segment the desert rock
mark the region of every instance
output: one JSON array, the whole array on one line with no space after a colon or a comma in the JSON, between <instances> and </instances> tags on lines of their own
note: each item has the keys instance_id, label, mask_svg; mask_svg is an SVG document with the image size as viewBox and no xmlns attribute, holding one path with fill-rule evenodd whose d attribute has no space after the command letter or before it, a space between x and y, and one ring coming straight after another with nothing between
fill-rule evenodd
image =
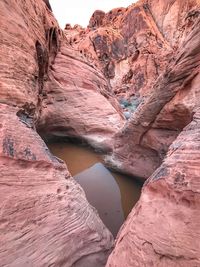
<instances>
[{"instance_id":1,"label":"desert rock","mask_svg":"<svg viewBox=\"0 0 200 267\"><path fill-rule=\"evenodd\" d=\"M36 131L38 125L42 124L43 107L47 89L56 89L50 83L51 75L50 70L60 49L63 38L63 34L47 5L42 0L38 1L29 0L25 1L13 1L0 1L1 39L0 58L1 62L0 73L0 173L1 180L0 185L1 216L0 221L0 252L1 266L17 267L28 266L72 266L76 267L91 266L105 266L106 261L113 244L113 238L100 219L95 209L89 205L83 191L70 175L65 164L50 153L44 142ZM112 118L116 118L120 124L123 120L112 104L107 104ZM95 79L97 74L88 69L87 76ZM84 95L84 89L79 93ZM101 96L100 89L97 94ZM76 68L77 73L81 68ZM65 64L71 64L70 60Z\"/></svg>"}]
</instances>

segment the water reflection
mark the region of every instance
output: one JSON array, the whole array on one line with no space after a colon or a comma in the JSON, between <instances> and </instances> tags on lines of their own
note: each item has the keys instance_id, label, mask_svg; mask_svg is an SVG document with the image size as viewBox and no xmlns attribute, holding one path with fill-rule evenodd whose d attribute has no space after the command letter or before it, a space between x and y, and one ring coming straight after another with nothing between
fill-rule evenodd
<instances>
[{"instance_id":1,"label":"water reflection","mask_svg":"<svg viewBox=\"0 0 200 267\"><path fill-rule=\"evenodd\" d=\"M116 181L109 171L106 169L102 163L97 163L88 169L80 173L74 177L80 184L84 190L86 194L88 200L91 205L95 207L98 211L99 215L107 227L110 229L115 237L124 221L124 214L121 203L121 193L118 185Z\"/></svg>"},{"instance_id":2,"label":"water reflection","mask_svg":"<svg viewBox=\"0 0 200 267\"><path fill-rule=\"evenodd\" d=\"M100 154L98 154L89 148L71 143L53 143L48 145L53 154L65 161L70 172L81 185L85 191L88 201L97 209L100 216L103 221L113 234L115 237L123 222L139 198L142 185L134 179L118 173L112 172L105 168Z\"/></svg>"}]
</instances>

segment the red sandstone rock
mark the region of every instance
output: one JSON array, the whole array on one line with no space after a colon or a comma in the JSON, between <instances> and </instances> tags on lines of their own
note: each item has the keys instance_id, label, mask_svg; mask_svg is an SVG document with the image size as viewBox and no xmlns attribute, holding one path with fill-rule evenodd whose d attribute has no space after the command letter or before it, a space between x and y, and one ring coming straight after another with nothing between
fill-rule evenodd
<instances>
[{"instance_id":1,"label":"red sandstone rock","mask_svg":"<svg viewBox=\"0 0 200 267\"><path fill-rule=\"evenodd\" d=\"M96 10L93 14L89 22L89 26L88 27L92 29L95 29L103 25L103 20L105 16L105 12L104 12L100 10Z\"/></svg>"},{"instance_id":2,"label":"red sandstone rock","mask_svg":"<svg viewBox=\"0 0 200 267\"><path fill-rule=\"evenodd\" d=\"M109 160L120 170L146 179L152 174L144 186L141 198L119 233L115 248L106 266L128 266L196 267L200 265L199 228L199 144L199 83L200 41L199 0L174 0L166 1L144 0L126 9L120 8L105 14L97 12L90 21L90 26L86 30L78 25L72 28L68 25L64 34L59 28L48 7L48 1L37 1L29 0L25 2L12 0L0 2L1 23L0 74L0 146L1 200L0 237L1 241L0 256L2 266L66 266L83 267L104 266L107 257L112 245L112 237L88 203L82 190L70 176L64 163L51 155L43 142L36 132L35 128L46 136L70 136L84 139L94 146L110 150L115 137L114 151ZM131 95L138 94L145 96L144 100L122 130L118 131L124 122L121 111L112 92L120 96L125 96L129 99ZM112 87L109 86L105 77L110 81Z\"/></svg>"},{"instance_id":3,"label":"red sandstone rock","mask_svg":"<svg viewBox=\"0 0 200 267\"><path fill-rule=\"evenodd\" d=\"M137 4L133 5L126 9L124 8L119 8L112 10L106 14L101 13L101 22L96 22L99 18L99 11L95 12L92 17L89 26L89 32L80 32L69 29L65 31L65 33L71 45L82 53L88 60L101 69L103 73L110 81L114 92L120 96L125 96L129 99L131 95L135 95L137 93L144 95L148 89L164 68L168 54L172 52L172 49L167 41L163 37L149 11L143 5L141 1ZM90 26L95 23L95 27Z\"/></svg>"},{"instance_id":4,"label":"red sandstone rock","mask_svg":"<svg viewBox=\"0 0 200 267\"><path fill-rule=\"evenodd\" d=\"M191 32L180 46L175 59L167 68L165 73L156 81L153 92L138 109L133 117L121 134L121 142L126 142L129 135L134 141L130 144L132 153L137 152L138 147L146 146L147 143L159 151L162 146L162 142L163 138L159 138L158 142L152 143L152 135L158 136L157 130L153 128L155 124L166 129L172 120L171 130L177 129L181 129L185 123L188 124L173 142L170 147L161 165L151 176L145 183L140 200L134 208L119 233L115 248L108 260L106 267L152 266L159 267L189 267L187 266L195 267L200 266L200 245L199 241L200 235L200 216L199 212L200 198L200 168L199 162L200 154L199 149L200 105L199 100L200 90L199 86L200 76L200 17L193 27ZM135 160L130 157L127 165L131 167L134 173L137 166L132 164ZM137 163L142 168L145 164L141 156ZM179 122L173 120L181 115ZM190 116L191 123L188 123L188 113ZM169 117L170 113L176 117ZM182 108L183 114L179 113ZM122 157L122 150L119 155ZM142 139L145 143L141 143Z\"/></svg>"},{"instance_id":5,"label":"red sandstone rock","mask_svg":"<svg viewBox=\"0 0 200 267\"><path fill-rule=\"evenodd\" d=\"M82 53L88 60L101 69L103 73L110 81L114 92L119 98L124 97L127 99L134 95L139 95L144 96L148 94L154 82L164 70L174 52L190 31L199 14L198 5L198 0L189 0L183 1L179 0L167 1L142 0L126 8L117 8L112 10L105 15L104 12L96 11L91 18L88 29L80 32L73 29L66 30L65 33L71 45Z\"/></svg>"},{"instance_id":6,"label":"red sandstone rock","mask_svg":"<svg viewBox=\"0 0 200 267\"><path fill-rule=\"evenodd\" d=\"M199 241L200 235L200 220L199 207L200 203L199 162L199 135L200 119L199 108L197 108L193 121L184 130L170 147L168 154L163 163L149 179L146 183L142 191L142 196L122 228L118 237L115 248L107 263L106 267L119 266L130 267L134 266L177 267L193 267L200 266L200 256L199 258L200 245Z\"/></svg>"},{"instance_id":7,"label":"red sandstone rock","mask_svg":"<svg viewBox=\"0 0 200 267\"><path fill-rule=\"evenodd\" d=\"M157 169L165 155L169 146L176 138L183 128L191 121L196 101L196 93L197 87L193 85L198 82L195 77L198 73L199 61L199 57L198 50L200 46L198 41L199 35L197 25L192 32L180 46L177 52L177 54L168 66L163 74L157 80L153 86L149 95L141 105L137 109L130 120L125 126L120 133L116 135L114 147L114 152L112 156L107 158L108 162L117 168L126 172L132 175L147 178ZM163 139L159 144L155 139ZM170 134L170 139L165 137Z\"/></svg>"},{"instance_id":8,"label":"red sandstone rock","mask_svg":"<svg viewBox=\"0 0 200 267\"><path fill-rule=\"evenodd\" d=\"M46 4L48 8L52 11L51 4L50 6L49 0L43 0Z\"/></svg>"},{"instance_id":9,"label":"red sandstone rock","mask_svg":"<svg viewBox=\"0 0 200 267\"><path fill-rule=\"evenodd\" d=\"M92 207L87 202L84 192L74 180L70 176L64 163L53 156L39 136L23 119L16 116L17 109L1 103L0 108L0 138L1 142L0 151L0 171L1 175L0 188L1 215L0 220L0 241L1 239L0 252L1 266L17 267L28 266L48 266L52 265L59 266L104 266L109 251L112 245L112 236L105 227Z\"/></svg>"},{"instance_id":10,"label":"red sandstone rock","mask_svg":"<svg viewBox=\"0 0 200 267\"><path fill-rule=\"evenodd\" d=\"M1 63L0 72L0 213L0 265L5 267L50 266L83 267L104 266L113 243L113 237L103 224L94 208L89 205L83 191L70 175L65 164L51 154L35 129L43 117L44 99L48 97L45 88L56 90L50 82L50 69L60 48L63 35L56 22L50 10L42 0L36 1L32 0L22 1L17 0L6 1L2 0L0 4L1 37L0 42L0 59ZM97 72L90 70L86 71L88 81L79 77L78 84L85 83L89 87L99 87L92 82L98 82ZM123 120L111 104L107 104L107 111L113 114L103 113L108 116L106 123L109 118L116 119L120 124ZM62 106L60 101L66 97L64 93L60 97L59 92L53 94L56 108L62 109L62 115L66 106ZM71 77L83 69L77 67L71 70ZM100 89L96 94L102 101L109 102L101 94ZM79 92L82 100L86 94L83 87ZM95 126L95 134L101 131L101 125ZM69 70L73 60L65 62ZM88 109L93 108L93 103L88 102ZM76 65L83 64L76 59ZM69 93L70 101L75 102ZM61 77L66 80L64 72ZM111 134L111 130L108 129L109 137ZM73 84L73 79L67 81ZM118 126L112 130L112 135ZM57 117L55 113L52 119Z\"/></svg>"},{"instance_id":11,"label":"red sandstone rock","mask_svg":"<svg viewBox=\"0 0 200 267\"><path fill-rule=\"evenodd\" d=\"M66 136L79 138L86 141L96 148L103 150L111 150L112 146L112 137L124 126L124 120L120 110L119 104L109 91L108 83L100 72L88 64L85 63L83 58L81 58L77 52L70 49L63 43L52 67L52 70L50 74L50 81L46 83L44 91L45 97L42 103L42 109L39 122L37 127L40 132L47 137L62 137Z\"/></svg>"}]
</instances>

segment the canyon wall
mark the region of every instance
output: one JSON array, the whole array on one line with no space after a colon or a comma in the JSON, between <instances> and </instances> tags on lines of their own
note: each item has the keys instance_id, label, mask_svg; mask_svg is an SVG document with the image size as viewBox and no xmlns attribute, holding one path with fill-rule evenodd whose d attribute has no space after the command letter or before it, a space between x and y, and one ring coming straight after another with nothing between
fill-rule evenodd
<instances>
[{"instance_id":1,"label":"canyon wall","mask_svg":"<svg viewBox=\"0 0 200 267\"><path fill-rule=\"evenodd\" d=\"M87 29L84 29L78 25L72 27L68 24L66 25L65 34L71 46L78 50L89 62L93 62L102 72L109 79L115 93L120 98L124 98L129 99L134 96L142 97L148 94L154 82L165 69L173 53L184 39L184 38L190 30L199 13L197 6L197 0L176 1L166 1L142 0L126 8L116 8L107 13L99 10L95 11L91 18Z\"/></svg>"},{"instance_id":2,"label":"canyon wall","mask_svg":"<svg viewBox=\"0 0 200 267\"><path fill-rule=\"evenodd\" d=\"M124 169L130 168L130 172L145 178L149 177L143 188L141 198L132 211L119 233L115 247L106 266L163 266L182 267L190 266L195 267L200 265L199 250L200 252L199 239L200 235L199 214L198 210L200 202L199 193L200 186L199 181L199 122L200 64L200 22L198 1L196 1L196 12L189 10L195 14L195 21L189 33L183 34L178 46L174 51L172 60L153 85L152 91L138 108L124 128L117 136L114 149L113 160L120 159L124 165ZM160 152L160 162L155 162L156 157L146 154L145 149L149 147L155 151ZM180 5L182 2L172 0L170 4ZM171 28L168 33L165 38L169 38L173 32ZM156 4L155 9L160 6Z\"/></svg>"},{"instance_id":3,"label":"canyon wall","mask_svg":"<svg viewBox=\"0 0 200 267\"><path fill-rule=\"evenodd\" d=\"M113 95L105 77L96 69L85 62L76 51L68 47L67 43L64 39L59 51L49 73L49 81L46 82L43 92L45 95L43 98L40 116L37 126L38 131L47 138L68 136L80 139L85 141L97 149L105 151L111 150L114 136L123 126L125 121L124 117L118 102Z\"/></svg>"},{"instance_id":4,"label":"canyon wall","mask_svg":"<svg viewBox=\"0 0 200 267\"><path fill-rule=\"evenodd\" d=\"M73 51L64 51L63 56L68 69L66 76L62 73L63 81L54 79L53 70L58 77L63 69L57 70L57 61L62 65L61 47L65 40L62 32L53 16L47 1L22 0L2 0L0 4L0 20L1 24L0 37L0 138L0 241L0 252L1 266L17 267L28 266L67 266L82 267L105 266L106 261L113 244L113 238L100 219L95 209L89 205L83 191L70 175L64 162L52 155L41 138L36 131L45 127L45 136L50 133L56 122L63 129L59 133L70 127L79 133L78 129L84 129L87 136L89 124L73 126L73 120L77 115L77 111L66 110L66 117L69 112L76 114L63 122L63 109L68 105L72 108L74 103L79 101L83 105L82 101L91 92L90 102L84 102L93 113L94 109L94 97L99 99L100 104L105 101L105 111L103 116L99 115L103 126L95 124L95 120L89 129L97 135L102 133L107 125L108 138L117 131L121 122L123 126L123 117L118 111L113 96L106 92L103 97L104 89L107 85L105 80L94 70L85 63L73 58ZM62 82L74 85L66 91L75 91L74 97L81 99L73 99L73 95L69 93L67 98L64 92L62 98L58 89L66 89L61 86ZM79 119L84 113L80 106ZM55 101L55 107L50 110L51 103ZM68 104L60 105L61 101L68 101ZM73 80L77 74L77 85ZM80 75L85 68L85 76ZM101 83L99 90L97 83ZM111 128L112 122L116 126ZM88 116L82 119L88 120ZM46 129L47 124L50 129Z\"/></svg>"},{"instance_id":5,"label":"canyon wall","mask_svg":"<svg viewBox=\"0 0 200 267\"><path fill-rule=\"evenodd\" d=\"M94 12L87 29L67 24L65 31L61 30L52 14L49 1L20 0L1 0L0 5L0 18L1 24L0 37L0 179L1 216L0 221L0 257L2 266L44 266L103 267L113 246L113 237L101 221L95 209L89 205L81 188L70 175L65 164L50 153L40 135L47 140L52 138L67 137L77 138L85 141L94 147L111 153L106 157L107 163L114 168L142 179L148 179L143 188L141 197L118 234L115 248L108 260L107 266L164 266L196 267L200 265L199 228L199 135L200 33L200 0L143 0L126 8L118 8L106 13L99 11ZM131 107L132 117L125 123L122 107L127 105L126 100Z\"/></svg>"},{"instance_id":6,"label":"canyon wall","mask_svg":"<svg viewBox=\"0 0 200 267\"><path fill-rule=\"evenodd\" d=\"M109 166L144 180L148 178L144 186L140 200L121 229L116 242L115 248L110 257L106 266L157 266L190 266L195 267L200 265L199 250L199 200L199 117L200 47L200 1L196 0L181 1L177 0L167 1L145 0L134 4L127 8L119 8L106 13L99 11L94 12L87 29L83 29L79 26L71 27L67 24L65 33L71 46L78 50L90 62L94 62L104 75L109 80L114 92L120 101L125 98L135 107L133 114L121 131L115 135L115 139L112 155L105 157Z\"/></svg>"},{"instance_id":7,"label":"canyon wall","mask_svg":"<svg viewBox=\"0 0 200 267\"><path fill-rule=\"evenodd\" d=\"M184 41L199 17L199 0L177 1L164 1L142 0L126 8L116 8L107 13L98 10L92 15L87 30L77 25L73 27L66 25L65 34L70 45L79 52L81 56L99 68L108 80L124 111L125 117L129 119L125 126L114 137L113 153L105 158L108 166L133 176L141 177L143 180L148 178L160 165L166 154L169 147L183 129L191 121L195 103L191 98L190 94L185 93L186 90L190 91L191 86L187 82L187 76L175 84L169 74L175 63L178 54ZM169 86L173 83L174 90ZM178 73L172 73L175 77ZM179 87L184 87L181 91Z\"/></svg>"},{"instance_id":8,"label":"canyon wall","mask_svg":"<svg viewBox=\"0 0 200 267\"><path fill-rule=\"evenodd\" d=\"M177 137L187 124L191 122L196 102L196 88L194 79L198 72L198 58L195 53L198 45L198 39L196 39L188 40L188 34L192 31L198 20L200 13L199 11L200 5L199 1L187 1L184 6L181 1L173 1L167 8L161 0L159 4L160 9L157 9L157 4L153 5L153 0L149 6L152 10L152 14L157 18L156 25L160 25L158 18L162 17L164 22L166 20L168 24L160 28L169 43L169 36L171 36L170 44L173 49L173 51L164 70L154 82L145 98L125 126L115 137L115 142L112 156L107 157L108 164L126 172L132 175L138 176L144 179L148 178L157 168L165 157L169 147ZM164 13L165 9L169 13ZM169 16L168 20L165 17ZM171 12L174 14L172 17Z\"/></svg>"},{"instance_id":9,"label":"canyon wall","mask_svg":"<svg viewBox=\"0 0 200 267\"><path fill-rule=\"evenodd\" d=\"M185 267L188 266L194 267L200 265L200 260L199 253L200 249L199 242L200 233L199 214L198 210L200 202L199 163L199 115L200 73L200 19L198 19L190 33L180 47L175 60L155 85L155 93L150 96L145 103L131 121L128 127L132 124L132 128L127 128L138 138L140 131L149 125L157 112L161 108L162 103L169 102L168 107L173 105L176 106L178 101L182 101L184 103L186 99L192 108L193 114L191 121L183 130L169 148L169 150L161 165L146 182L143 188L141 197L135 208L132 211L128 219L122 228L118 237L115 249L109 259L107 266L177 266ZM138 115L140 114L140 120L135 123ZM155 96L159 97L159 101L155 101ZM172 99L171 103L168 99ZM148 105L148 113L146 109Z\"/></svg>"}]
</instances>

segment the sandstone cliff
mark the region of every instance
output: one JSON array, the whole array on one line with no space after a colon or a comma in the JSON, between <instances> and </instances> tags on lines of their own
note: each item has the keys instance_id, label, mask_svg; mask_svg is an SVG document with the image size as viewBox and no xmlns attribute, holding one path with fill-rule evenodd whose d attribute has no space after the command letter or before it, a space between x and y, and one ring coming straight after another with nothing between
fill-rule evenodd
<instances>
[{"instance_id":1,"label":"sandstone cliff","mask_svg":"<svg viewBox=\"0 0 200 267\"><path fill-rule=\"evenodd\" d=\"M122 96L128 99L132 96L143 96L147 94L155 80L164 70L174 52L187 34L193 24L199 13L196 0L176 1L166 1L142 0L126 8L117 8L107 13L100 11L95 11L91 18L87 29L84 29L77 25L73 28L68 25L66 26L65 33L68 39L69 43L91 62L99 67L107 78L109 79L114 91L119 97Z\"/></svg>"},{"instance_id":2,"label":"sandstone cliff","mask_svg":"<svg viewBox=\"0 0 200 267\"><path fill-rule=\"evenodd\" d=\"M65 41L63 34L49 8L48 2L29 0L24 1L14 0L9 1L3 0L0 4L0 20L1 24L0 37L0 59L1 63L0 72L0 209L0 265L9 267L36 266L104 266L109 252L113 243L113 237L103 224L93 207L90 206L86 199L83 191L70 175L65 164L51 154L45 144L36 131L48 125L49 129L45 129L45 135L53 133L55 124L58 134L66 135L69 128L79 135L81 131L92 139L90 131L100 139L102 133L107 126L108 139L116 132L123 120L120 114L116 111L117 107L114 100L112 105L112 95L106 92L103 96L104 87L108 86L104 78L96 71L83 62L73 58L73 52L63 48ZM89 125L85 122L88 118L82 105L88 105L88 109L98 115L103 126L95 124L95 120ZM103 116L94 110L94 97L98 99L101 105L105 100L105 110ZM69 107L75 106L76 101L80 105L79 114L74 109L73 113ZM62 72L67 69L68 81ZM82 123L79 127L80 117L84 114ZM90 101L84 100L91 92ZM63 65L63 59L66 60L63 68L58 65ZM73 79L77 74L77 82ZM84 68L84 75L80 78ZM63 92L61 97L59 89ZM67 116L63 118L64 111ZM106 139L106 133L102 136ZM62 100L63 106L59 105ZM67 106L66 111L62 109ZM59 75L63 77L59 79Z\"/></svg>"},{"instance_id":3,"label":"sandstone cliff","mask_svg":"<svg viewBox=\"0 0 200 267\"><path fill-rule=\"evenodd\" d=\"M77 24L74 28L67 24L64 33L59 27L51 11L49 1L20 0L1 0L0 5L1 36L0 59L1 63L0 72L0 198L1 202L0 233L0 257L2 266L67 266L82 267L105 266L107 258L113 246L113 237L105 227L94 209L89 205L82 190L70 175L65 164L51 154L38 133L44 138L65 137L74 137L85 141L96 148L112 152L107 158L107 162L113 167L134 176L147 179L139 201L132 211L118 236L115 248L108 261L107 266L130 266L195 267L200 266L199 183L199 143L200 23L200 0L143 0L126 8L115 9L107 13L97 10L90 20L88 28L84 29ZM128 104L132 109L132 116L126 123L121 108Z\"/></svg>"},{"instance_id":4,"label":"sandstone cliff","mask_svg":"<svg viewBox=\"0 0 200 267\"><path fill-rule=\"evenodd\" d=\"M174 62L170 64L166 71L155 84L155 91L133 117L127 127L127 132L130 130L136 140L140 138L140 133L145 131L149 126L157 113L167 101L167 107L164 108L164 112L186 103L193 113L191 121L178 136L170 147L168 152L161 165L152 175L147 181L142 191L142 195L140 200L129 216L127 221L119 234L115 249L106 266L159 266L190 267L200 266L200 259L199 255L200 247L199 243L200 233L199 219L200 189L199 177L200 172L199 165L199 96L200 90L199 86L200 76L200 19L198 19L191 32L181 46ZM134 160L141 163L140 168L146 163L140 159ZM137 142L134 141L135 145L131 146L133 152ZM159 140L152 140L158 145L159 145ZM173 121L172 127L178 122ZM140 116L140 120L138 121L136 116ZM154 98L158 96L159 102ZM128 165L134 168L136 165ZM148 112L144 110L148 107Z\"/></svg>"},{"instance_id":5,"label":"sandstone cliff","mask_svg":"<svg viewBox=\"0 0 200 267\"><path fill-rule=\"evenodd\" d=\"M199 222L199 154L198 150L199 142L199 105L200 37L199 32L200 20L200 2L196 0L181 1L177 0L167 1L145 0L126 8L115 9L106 14L97 10L93 15L87 30L77 27L69 29L69 25L65 30L69 43L83 54L90 62L94 62L111 83L113 90L120 100L124 98L131 102L134 95L141 102L123 129L116 135L112 154L107 159L108 163L113 167L127 173L146 179L150 176L143 189L141 198L119 233L114 251L111 255L106 266L110 267L115 266L190 266L195 267L200 265L199 248L200 227Z\"/></svg>"}]
</instances>

